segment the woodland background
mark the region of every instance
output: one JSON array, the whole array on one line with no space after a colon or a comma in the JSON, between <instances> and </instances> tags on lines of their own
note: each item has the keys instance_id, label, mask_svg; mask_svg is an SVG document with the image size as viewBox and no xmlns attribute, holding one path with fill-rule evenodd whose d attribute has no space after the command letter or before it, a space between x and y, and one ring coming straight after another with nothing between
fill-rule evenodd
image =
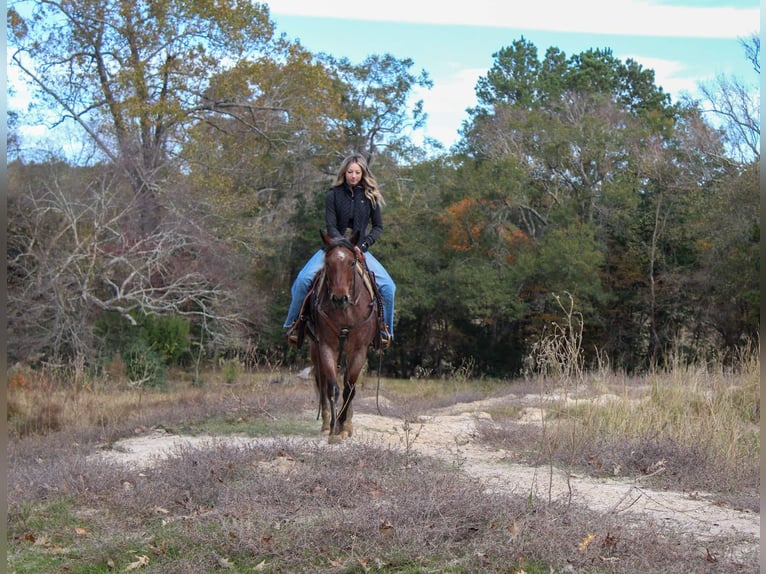
<instances>
[{"instance_id":1,"label":"woodland background","mask_svg":"<svg viewBox=\"0 0 766 574\"><path fill-rule=\"evenodd\" d=\"M302 364L307 354L287 347L282 330L292 279L319 244L324 195L343 157L353 151L365 153L385 195L384 234L373 250L397 283L395 343L381 361L388 376L441 375L469 365L474 375L515 376L530 368L524 358L546 334L564 324L581 330L583 361L638 372L682 354L692 360L724 359L757 339L760 323L759 36L742 39L742 57L752 63L753 78L721 78L703 87L704 99L673 102L655 83L653 71L599 48L568 56L552 45L543 52L522 37L497 48L491 69L476 83L477 107L467 112L459 142L449 151L432 140L417 146L412 137L427 119L420 103L411 103L413 90L432 83L410 60L374 53L358 63L314 53L276 33L267 6L226 0L40 0L8 3L8 61L37 89L27 117L8 115L8 363L75 365L97 370L120 357L133 380L161 382L168 367L200 367L231 356L252 364ZM17 128L37 112L78 127L81 138L41 154L25 149Z\"/></svg>"}]
</instances>

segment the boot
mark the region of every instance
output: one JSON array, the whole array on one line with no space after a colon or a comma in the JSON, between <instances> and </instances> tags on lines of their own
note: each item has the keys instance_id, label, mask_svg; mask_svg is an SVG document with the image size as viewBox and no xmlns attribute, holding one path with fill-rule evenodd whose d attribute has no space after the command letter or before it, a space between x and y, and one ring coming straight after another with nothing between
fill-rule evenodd
<instances>
[{"instance_id":1,"label":"boot","mask_svg":"<svg viewBox=\"0 0 766 574\"><path fill-rule=\"evenodd\" d=\"M287 340L289 344L294 346L298 348L303 344L305 322L300 316L288 329L286 333Z\"/></svg>"},{"instance_id":2,"label":"boot","mask_svg":"<svg viewBox=\"0 0 766 574\"><path fill-rule=\"evenodd\" d=\"M392 342L392 338L390 332L386 323L382 321L379 321L379 331L378 338L379 342L378 347L381 350L385 350L390 347Z\"/></svg>"}]
</instances>

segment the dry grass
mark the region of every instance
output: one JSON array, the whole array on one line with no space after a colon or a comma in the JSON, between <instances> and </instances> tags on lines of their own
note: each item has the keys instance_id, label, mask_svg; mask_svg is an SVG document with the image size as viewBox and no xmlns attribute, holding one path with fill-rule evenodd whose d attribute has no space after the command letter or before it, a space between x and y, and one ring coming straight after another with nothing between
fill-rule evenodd
<instances>
[{"instance_id":1,"label":"dry grass","mask_svg":"<svg viewBox=\"0 0 766 574\"><path fill-rule=\"evenodd\" d=\"M516 394L537 393L532 405L545 415L541 425L520 424L517 409L493 411L493 424L482 427L483 439L490 444L525 454L523 459L532 464L549 464L596 476L642 477L642 482L658 488L708 492L736 507L759 511L760 463L760 364L758 352L751 352L725 368L720 365L689 365L680 361L646 375L629 377L609 372L579 372L570 377L534 377L526 381L526 391L517 386Z\"/></svg>"},{"instance_id":2,"label":"dry grass","mask_svg":"<svg viewBox=\"0 0 766 574\"><path fill-rule=\"evenodd\" d=\"M452 572L709 573L758 572L757 557L732 557L724 541L701 544L650 522L626 524L624 516L598 514L585 508L523 497L491 495L455 467L389 446L355 440L331 447L300 439L301 434L313 437L318 428L306 431L305 418L316 406L310 382L284 372L207 372L205 385L194 385L177 372L164 390L135 389L122 380L73 382L54 373L12 372L9 390L9 572L135 572ZM549 415L543 426L518 424L516 407L494 411L495 426L483 429L484 440L518 452L532 463L582 468L595 475L654 472L652 465L663 459L666 470L653 475L655 480L680 480L731 496L748 496L758 482L759 366L756 355L733 370L674 367L646 377L630 378L604 372L532 377L522 382L478 381L459 376L449 381L382 381L388 412L406 420L450 404L505 394L534 395ZM120 439L159 426L175 430L198 429L255 434L270 438L245 447L182 448L175 458L144 470L110 464L91 455ZM594 393L615 395L612 401L587 401Z\"/></svg>"}]
</instances>

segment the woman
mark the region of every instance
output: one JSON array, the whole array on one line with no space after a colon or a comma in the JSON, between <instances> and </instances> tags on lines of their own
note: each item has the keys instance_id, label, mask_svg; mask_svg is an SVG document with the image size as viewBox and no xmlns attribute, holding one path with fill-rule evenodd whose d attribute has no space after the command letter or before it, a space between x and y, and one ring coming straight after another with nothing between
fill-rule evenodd
<instances>
[{"instance_id":1,"label":"woman","mask_svg":"<svg viewBox=\"0 0 766 574\"><path fill-rule=\"evenodd\" d=\"M393 340L393 324L395 285L391 277L382 265L368 250L378 239L383 231L381 207L385 203L375 178L370 171L364 158L358 154L352 154L342 162L333 185L326 195L325 202L325 220L328 234L334 238L343 237L348 229L352 233L359 230L361 240L358 248L364 253L368 269L374 274L383 302L383 315L385 323L379 326L381 350L387 348ZM298 345L300 340L299 333L303 319L298 321L301 307L316 274L324 265L324 252L321 248L309 260L297 276L291 288L292 300L284 326L287 330L288 341L292 344ZM371 228L368 234L368 227L371 223Z\"/></svg>"}]
</instances>

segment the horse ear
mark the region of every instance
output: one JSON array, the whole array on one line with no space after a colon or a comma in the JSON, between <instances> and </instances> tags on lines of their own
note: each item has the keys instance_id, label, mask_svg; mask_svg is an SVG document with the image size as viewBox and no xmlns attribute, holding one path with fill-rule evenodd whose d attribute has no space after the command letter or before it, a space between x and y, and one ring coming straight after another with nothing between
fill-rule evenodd
<instances>
[{"instance_id":1,"label":"horse ear","mask_svg":"<svg viewBox=\"0 0 766 574\"><path fill-rule=\"evenodd\" d=\"M329 245L332 241L331 237L324 230L320 229L320 235L324 244Z\"/></svg>"},{"instance_id":2,"label":"horse ear","mask_svg":"<svg viewBox=\"0 0 766 574\"><path fill-rule=\"evenodd\" d=\"M350 241L354 246L358 245L360 238L360 231L356 230L352 235L350 239Z\"/></svg>"}]
</instances>

